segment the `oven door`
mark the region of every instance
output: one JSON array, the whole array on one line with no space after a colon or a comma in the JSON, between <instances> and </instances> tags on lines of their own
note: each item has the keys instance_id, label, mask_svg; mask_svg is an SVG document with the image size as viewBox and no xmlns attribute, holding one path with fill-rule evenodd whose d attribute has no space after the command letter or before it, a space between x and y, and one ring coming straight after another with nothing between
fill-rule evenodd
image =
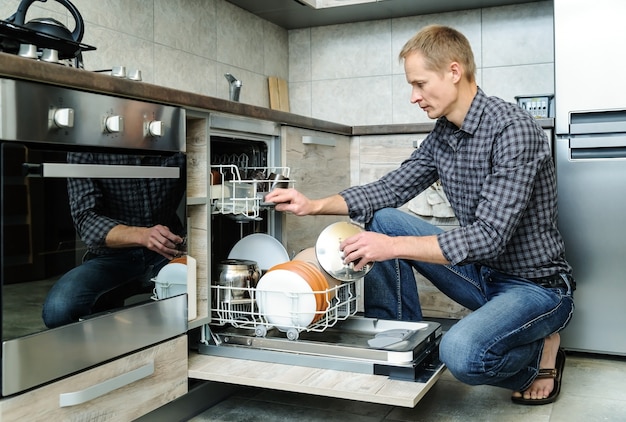
<instances>
[{"instance_id":1,"label":"oven door","mask_svg":"<svg viewBox=\"0 0 626 422\"><path fill-rule=\"evenodd\" d=\"M185 294L162 300L153 300L148 294L121 308L88 317L82 321L53 329L47 329L41 317L42 307L48 290L59 277L82 262L86 247L76 233L70 214L67 186L67 177L120 177L135 178L158 177L183 177L178 168L125 166L104 166L84 167L67 163L67 151L46 149L41 145L29 145L16 142L1 142L0 149L2 168L1 196L2 200L0 255L1 265L1 279L2 397L15 394L184 333L187 329L187 299ZM180 209L184 211L184 198Z\"/></svg>"}]
</instances>

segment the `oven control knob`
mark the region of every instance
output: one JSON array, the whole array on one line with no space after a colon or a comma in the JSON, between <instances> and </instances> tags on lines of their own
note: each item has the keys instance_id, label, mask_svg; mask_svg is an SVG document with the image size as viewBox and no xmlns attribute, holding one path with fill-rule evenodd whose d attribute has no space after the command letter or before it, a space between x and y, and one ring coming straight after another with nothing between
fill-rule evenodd
<instances>
[{"instance_id":1,"label":"oven control knob","mask_svg":"<svg viewBox=\"0 0 626 422\"><path fill-rule=\"evenodd\" d=\"M118 133L123 131L124 125L124 121L123 117L118 115L113 115L115 116L110 116L106 118L105 123L105 127L107 132L112 133Z\"/></svg>"},{"instance_id":2,"label":"oven control knob","mask_svg":"<svg viewBox=\"0 0 626 422\"><path fill-rule=\"evenodd\" d=\"M73 127L74 123L74 110L70 108L62 108L54 111L53 119L56 126L60 128L69 128Z\"/></svg>"},{"instance_id":3,"label":"oven control knob","mask_svg":"<svg viewBox=\"0 0 626 422\"><path fill-rule=\"evenodd\" d=\"M163 136L164 129L164 125L162 121L153 121L149 123L148 128L148 132L150 136L154 137L158 137Z\"/></svg>"}]
</instances>

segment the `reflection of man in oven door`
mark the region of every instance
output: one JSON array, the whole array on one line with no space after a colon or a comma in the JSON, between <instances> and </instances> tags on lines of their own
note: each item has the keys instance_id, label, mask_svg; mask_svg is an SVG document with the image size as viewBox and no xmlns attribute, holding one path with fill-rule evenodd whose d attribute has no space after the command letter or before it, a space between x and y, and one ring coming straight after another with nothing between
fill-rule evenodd
<instances>
[{"instance_id":1,"label":"reflection of man in oven door","mask_svg":"<svg viewBox=\"0 0 626 422\"><path fill-rule=\"evenodd\" d=\"M169 156L149 156L91 153L69 153L68 163L82 164L180 167L180 178L68 178L68 190L73 221L78 233L88 248L82 264L66 273L54 284L45 301L42 314L45 325L51 328L77 321L84 316L123 306L126 299L137 294L148 293L154 290L152 280L163 266L180 254L184 243L184 227L178 213L185 190L185 154L179 153Z\"/></svg>"}]
</instances>

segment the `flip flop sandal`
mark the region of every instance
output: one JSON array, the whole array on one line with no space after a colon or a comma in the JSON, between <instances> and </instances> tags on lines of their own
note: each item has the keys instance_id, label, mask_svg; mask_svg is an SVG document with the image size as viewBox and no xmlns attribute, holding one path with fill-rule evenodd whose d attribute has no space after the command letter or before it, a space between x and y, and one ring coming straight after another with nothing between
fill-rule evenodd
<instances>
[{"instance_id":1,"label":"flip flop sandal","mask_svg":"<svg viewBox=\"0 0 626 422\"><path fill-rule=\"evenodd\" d=\"M542 405L552 403L558 398L560 391L561 384L565 361L565 352L560 347L557 353L555 369L540 369L536 379L545 378L554 378L554 388L548 397L541 399L526 399L523 397L510 397L514 403L526 405Z\"/></svg>"}]
</instances>

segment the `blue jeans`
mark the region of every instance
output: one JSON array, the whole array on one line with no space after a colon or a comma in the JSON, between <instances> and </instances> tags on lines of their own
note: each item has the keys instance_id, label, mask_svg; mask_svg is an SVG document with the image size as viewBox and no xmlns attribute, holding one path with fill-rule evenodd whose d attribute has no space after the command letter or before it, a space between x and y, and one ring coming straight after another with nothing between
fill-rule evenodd
<instances>
[{"instance_id":1,"label":"blue jeans","mask_svg":"<svg viewBox=\"0 0 626 422\"><path fill-rule=\"evenodd\" d=\"M563 329L571 318L574 308L572 289L568 277L562 276L568 288L545 288L525 279L501 273L487 267L472 264L460 266L432 264L414 261L396 259L375 263L365 278L364 289L365 317L414 321L423 320L413 270L414 268L442 292L456 302L474 312L459 320L443 337L440 346L440 359L457 379L471 385L489 384L522 392L528 388L537 375L545 337ZM421 236L439 233L441 229L405 212L394 209L384 209L376 212L367 229L392 236Z\"/></svg>"},{"instance_id":2,"label":"blue jeans","mask_svg":"<svg viewBox=\"0 0 626 422\"><path fill-rule=\"evenodd\" d=\"M42 315L45 324L48 328L52 328L78 321L82 317L95 313L122 306L127 298L140 293L147 293L153 290L154 286L151 280L168 261L162 256L146 249L134 249L111 255L99 255L87 254L83 263L61 276L49 291L43 306Z\"/></svg>"}]
</instances>

